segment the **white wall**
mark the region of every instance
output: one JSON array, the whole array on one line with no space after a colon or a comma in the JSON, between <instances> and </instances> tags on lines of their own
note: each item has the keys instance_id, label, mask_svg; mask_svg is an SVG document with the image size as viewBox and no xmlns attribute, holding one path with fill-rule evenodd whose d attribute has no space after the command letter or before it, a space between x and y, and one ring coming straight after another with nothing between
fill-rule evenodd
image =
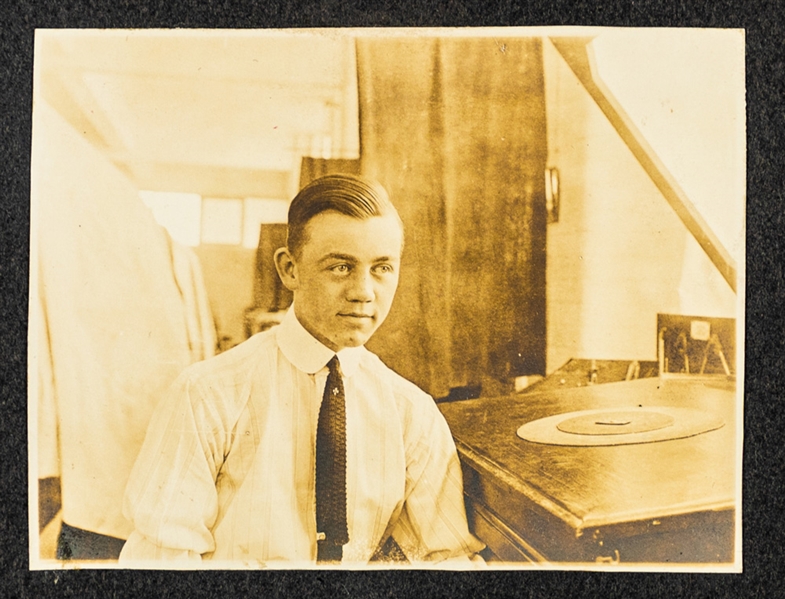
<instances>
[{"instance_id":1,"label":"white wall","mask_svg":"<svg viewBox=\"0 0 785 599\"><path fill-rule=\"evenodd\" d=\"M656 313L661 312L723 316L735 316L737 299L548 39L544 44L549 166L558 168L562 177L560 222L549 225L547 257L547 368L549 372L573 357L608 359L656 359ZM619 32L615 30L602 33L593 43L602 78L622 105L743 269L744 161L743 38L737 31L703 37L677 32Z\"/></svg>"}]
</instances>

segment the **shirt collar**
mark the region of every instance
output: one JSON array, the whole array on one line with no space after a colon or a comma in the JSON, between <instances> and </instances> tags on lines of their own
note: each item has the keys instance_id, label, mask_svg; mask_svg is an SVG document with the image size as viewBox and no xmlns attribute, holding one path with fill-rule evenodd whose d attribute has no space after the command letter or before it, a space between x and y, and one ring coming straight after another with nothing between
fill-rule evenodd
<instances>
[{"instance_id":1,"label":"shirt collar","mask_svg":"<svg viewBox=\"0 0 785 599\"><path fill-rule=\"evenodd\" d=\"M336 353L324 345L310 334L300 323L295 315L293 305L287 312L277 330L276 337L278 345L284 355L295 367L309 374L313 374L324 368L329 361ZM358 367L364 350L363 346L357 347L344 348L337 353L344 376L352 376Z\"/></svg>"}]
</instances>

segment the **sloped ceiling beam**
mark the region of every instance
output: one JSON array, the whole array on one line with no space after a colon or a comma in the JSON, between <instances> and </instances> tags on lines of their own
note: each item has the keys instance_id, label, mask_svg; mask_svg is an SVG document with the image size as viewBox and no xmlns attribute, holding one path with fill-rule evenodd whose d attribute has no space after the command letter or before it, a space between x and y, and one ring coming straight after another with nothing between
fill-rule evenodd
<instances>
[{"instance_id":1,"label":"sloped ceiling beam","mask_svg":"<svg viewBox=\"0 0 785 599\"><path fill-rule=\"evenodd\" d=\"M594 100L686 227L696 240L731 288L735 294L737 290L737 270L736 263L652 148L632 120L601 79L598 72L594 55L590 45L592 37L571 37L567 38L551 37L551 41L587 91Z\"/></svg>"}]
</instances>

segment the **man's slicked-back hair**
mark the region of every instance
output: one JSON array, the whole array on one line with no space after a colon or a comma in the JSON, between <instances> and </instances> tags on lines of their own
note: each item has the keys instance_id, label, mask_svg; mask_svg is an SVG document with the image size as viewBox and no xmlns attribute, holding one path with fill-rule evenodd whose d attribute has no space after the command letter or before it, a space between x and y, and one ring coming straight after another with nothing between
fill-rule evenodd
<instances>
[{"instance_id":1,"label":"man's slicked-back hair","mask_svg":"<svg viewBox=\"0 0 785 599\"><path fill-rule=\"evenodd\" d=\"M331 210L358 219L363 219L394 214L400 223L400 218L386 191L379 183L359 176L347 174L331 174L316 179L301 189L292 201L288 211L287 247L293 255L299 256L299 252L306 240L306 226L311 219L323 212Z\"/></svg>"}]
</instances>

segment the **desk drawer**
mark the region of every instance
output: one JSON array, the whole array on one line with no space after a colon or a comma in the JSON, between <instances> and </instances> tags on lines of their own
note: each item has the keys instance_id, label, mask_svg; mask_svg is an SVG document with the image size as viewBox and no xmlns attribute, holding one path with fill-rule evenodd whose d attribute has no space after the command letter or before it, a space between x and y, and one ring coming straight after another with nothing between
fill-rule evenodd
<instances>
[{"instance_id":1,"label":"desk drawer","mask_svg":"<svg viewBox=\"0 0 785 599\"><path fill-rule=\"evenodd\" d=\"M473 533L478 538L482 540L496 558L488 561L519 562L533 563L546 561L542 556L491 512L481 505L474 502L468 497L466 503L468 521Z\"/></svg>"}]
</instances>

